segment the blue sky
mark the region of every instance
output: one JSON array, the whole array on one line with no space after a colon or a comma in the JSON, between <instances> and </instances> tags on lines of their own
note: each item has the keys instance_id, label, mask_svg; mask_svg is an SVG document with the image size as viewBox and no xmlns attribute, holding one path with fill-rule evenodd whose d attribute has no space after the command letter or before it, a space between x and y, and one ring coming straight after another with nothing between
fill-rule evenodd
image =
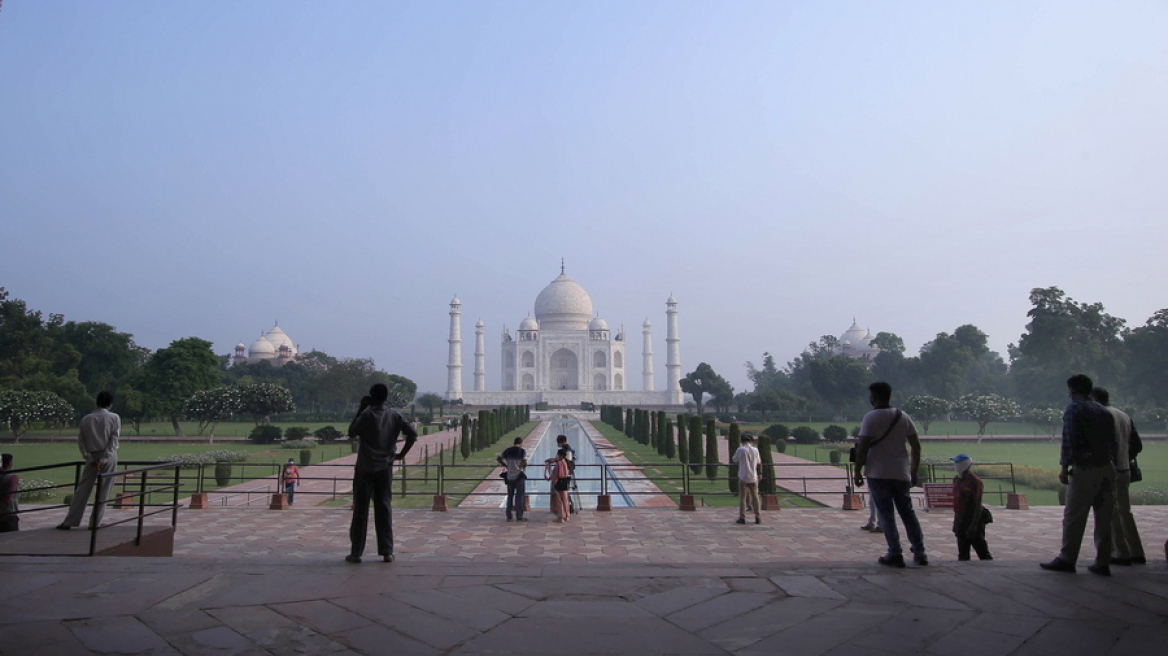
<instances>
[{"instance_id":1,"label":"blue sky","mask_svg":"<svg viewBox=\"0 0 1168 656\"><path fill-rule=\"evenodd\" d=\"M852 323L900 334L912 353L937 333L973 322L1001 353L1024 332L1030 288L1055 286L1139 325L1166 303L1168 227L1168 6L1158 2L878 2L170 2L7 0L0 11L0 285L38 310L110 323L152 349L189 335L211 340L220 354L251 341L276 320L300 346L344 357L374 357L379 367L415 379L421 391L444 392L448 301L457 293L464 309L464 363L470 363L474 320L487 323L489 387L498 388L498 335L504 323L515 329L562 261L609 324L626 326L640 356L639 325L647 318L655 324L657 381L664 381L665 298L679 299L684 371L706 360L740 390L748 389L743 363L769 351L784 363L822 334L840 334ZM640 383L640 357L630 357L629 382Z\"/></svg>"}]
</instances>

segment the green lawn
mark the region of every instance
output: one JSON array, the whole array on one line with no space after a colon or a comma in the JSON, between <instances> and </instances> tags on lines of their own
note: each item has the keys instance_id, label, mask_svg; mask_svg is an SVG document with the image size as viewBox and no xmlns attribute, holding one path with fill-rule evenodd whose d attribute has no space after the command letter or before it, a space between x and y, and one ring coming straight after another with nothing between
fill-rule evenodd
<instances>
[{"instance_id":1,"label":"green lawn","mask_svg":"<svg viewBox=\"0 0 1168 656\"><path fill-rule=\"evenodd\" d=\"M986 440L979 444L974 440L968 441L940 442L922 441L922 452L925 459L935 459L943 462L960 453L971 455L977 463L1004 462L1046 469L1058 473L1059 443L1047 441L1033 442L998 442ZM1132 485L1132 493L1147 488L1168 489L1168 442L1161 440L1146 440L1139 460L1145 481ZM1057 490L1041 489L1019 484L1016 491L1025 494L1030 505L1058 505ZM829 462L829 454L832 448L803 445L789 443L787 454L821 462ZM934 468L937 480L948 480L951 471L948 464L940 464ZM986 481L986 490L1011 491L1008 482L996 481ZM1005 496L993 495L1003 502Z\"/></svg>"},{"instance_id":2,"label":"green lawn","mask_svg":"<svg viewBox=\"0 0 1168 656\"><path fill-rule=\"evenodd\" d=\"M642 467L644 474L675 501L679 501L682 490L682 468L676 460L668 460L661 456L652 447L640 444L609 425L597 421L590 424L615 446L624 452L625 457L634 464ZM718 466L718 478L712 481L706 478L704 467L702 473L690 477L690 489L697 503L703 503L708 506L738 507L738 497L730 494L727 478L727 466ZM791 493L779 493L780 503L787 506L817 507L819 505Z\"/></svg>"},{"instance_id":3,"label":"green lawn","mask_svg":"<svg viewBox=\"0 0 1168 656\"><path fill-rule=\"evenodd\" d=\"M976 436L978 429L976 422L966 421L935 421L930 424L927 432L918 420L917 427L921 435L926 437L953 436ZM757 433L776 423L780 423L792 429L798 426L809 426L822 434L826 427L833 424L844 427L850 434L861 425L859 420L834 422L807 422L790 420L792 421L770 421L763 423L740 423L741 430ZM1022 422L991 422L986 429L985 437L989 438L1000 435L1023 436L1039 436L1044 437L1048 435L1045 429L1039 425ZM725 431L725 425L719 424L719 430Z\"/></svg>"},{"instance_id":4,"label":"green lawn","mask_svg":"<svg viewBox=\"0 0 1168 656\"><path fill-rule=\"evenodd\" d=\"M220 450L241 451L249 453L247 463L271 463L272 467L233 467L233 484L274 474L278 463L294 457L299 463L299 449L283 449L269 445L255 445L248 442L210 445L190 442L156 443L122 442L118 454L120 464L136 461L153 462L164 456ZM19 444L3 444L0 449L14 455L14 467L22 468L78 461L80 456L74 443L56 442L23 442ZM21 474L22 481L26 484L33 479L49 481L56 484L72 484L75 470L72 466ZM330 460L351 453L350 445L346 442L314 447L312 462ZM195 469L183 470L183 476L189 478L183 482L184 493L188 494L196 490ZM218 488L214 475L214 467L205 467L204 489L210 491ZM63 489L51 499L39 503L58 503L70 490Z\"/></svg>"}]
</instances>

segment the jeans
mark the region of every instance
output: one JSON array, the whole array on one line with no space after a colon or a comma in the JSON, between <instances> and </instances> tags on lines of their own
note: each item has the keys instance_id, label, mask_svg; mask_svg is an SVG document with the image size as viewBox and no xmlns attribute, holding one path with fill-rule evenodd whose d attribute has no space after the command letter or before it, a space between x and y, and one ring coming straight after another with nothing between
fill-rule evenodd
<instances>
[{"instance_id":1,"label":"jeans","mask_svg":"<svg viewBox=\"0 0 1168 656\"><path fill-rule=\"evenodd\" d=\"M355 473L353 484L353 514L350 529L351 555L359 557L363 554L366 544L369 506L372 499L374 507L373 511L377 542L377 553L382 556L393 553L393 541L391 507L391 494L392 474L389 468L379 471Z\"/></svg>"},{"instance_id":2,"label":"jeans","mask_svg":"<svg viewBox=\"0 0 1168 656\"><path fill-rule=\"evenodd\" d=\"M288 504L291 505L294 503L294 499L295 489L296 483L290 482L285 484L285 490L287 497Z\"/></svg>"},{"instance_id":3,"label":"jeans","mask_svg":"<svg viewBox=\"0 0 1168 656\"><path fill-rule=\"evenodd\" d=\"M904 525L911 547L912 553L917 556L925 554L922 530L913 508L910 494L911 482L892 479L867 479L872 499L875 505L880 524L885 536L890 556L899 556L903 554L894 513L899 514Z\"/></svg>"},{"instance_id":4,"label":"jeans","mask_svg":"<svg viewBox=\"0 0 1168 656\"><path fill-rule=\"evenodd\" d=\"M522 477L513 481L508 479L506 482L507 493L506 506L506 519L511 520L514 513L519 519L523 518L525 509L526 483L526 478Z\"/></svg>"}]
</instances>

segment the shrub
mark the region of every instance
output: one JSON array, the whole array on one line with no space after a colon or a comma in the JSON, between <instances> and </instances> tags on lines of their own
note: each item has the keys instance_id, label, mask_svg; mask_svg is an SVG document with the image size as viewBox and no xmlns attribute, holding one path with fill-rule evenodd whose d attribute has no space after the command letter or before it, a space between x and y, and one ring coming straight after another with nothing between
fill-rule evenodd
<instances>
[{"instance_id":1,"label":"shrub","mask_svg":"<svg viewBox=\"0 0 1168 656\"><path fill-rule=\"evenodd\" d=\"M282 449L309 449L315 447L316 443L310 440L296 440L292 441L286 441L280 444Z\"/></svg>"},{"instance_id":2,"label":"shrub","mask_svg":"<svg viewBox=\"0 0 1168 656\"><path fill-rule=\"evenodd\" d=\"M258 425L253 428L249 434L248 439L254 443L259 444L268 444L277 442L281 439L283 432L278 426L268 425Z\"/></svg>"},{"instance_id":3,"label":"shrub","mask_svg":"<svg viewBox=\"0 0 1168 656\"><path fill-rule=\"evenodd\" d=\"M313 434L321 444L327 444L343 437L344 435L333 426L329 425L316 430Z\"/></svg>"},{"instance_id":4,"label":"shrub","mask_svg":"<svg viewBox=\"0 0 1168 656\"><path fill-rule=\"evenodd\" d=\"M856 425L858 426L853 426L850 433L851 437L856 438L858 438L861 428L861 426Z\"/></svg>"},{"instance_id":5,"label":"shrub","mask_svg":"<svg viewBox=\"0 0 1168 656\"><path fill-rule=\"evenodd\" d=\"M820 441L820 437L819 433L810 427L806 426L799 426L791 431L791 435L797 443L804 444L816 444Z\"/></svg>"},{"instance_id":6,"label":"shrub","mask_svg":"<svg viewBox=\"0 0 1168 656\"><path fill-rule=\"evenodd\" d=\"M1168 490L1160 488L1145 488L1130 492L1130 502L1134 505L1168 505Z\"/></svg>"},{"instance_id":7,"label":"shrub","mask_svg":"<svg viewBox=\"0 0 1168 656\"><path fill-rule=\"evenodd\" d=\"M284 434L284 438L288 440L302 440L311 434L310 430L306 427L296 426L285 429Z\"/></svg>"},{"instance_id":8,"label":"shrub","mask_svg":"<svg viewBox=\"0 0 1168 656\"><path fill-rule=\"evenodd\" d=\"M774 451L780 453L786 453L788 443L786 439L780 438L776 438L773 442Z\"/></svg>"},{"instance_id":9,"label":"shrub","mask_svg":"<svg viewBox=\"0 0 1168 656\"><path fill-rule=\"evenodd\" d=\"M312 458L312 451L309 449L301 449L299 453L300 465L302 467L306 467L311 464Z\"/></svg>"},{"instance_id":10,"label":"shrub","mask_svg":"<svg viewBox=\"0 0 1168 656\"><path fill-rule=\"evenodd\" d=\"M195 468L199 465L213 464L219 462L243 462L247 460L249 455L247 452L225 450L221 449L197 453L186 453L161 456L156 459L157 462L182 462L181 469Z\"/></svg>"},{"instance_id":11,"label":"shrub","mask_svg":"<svg viewBox=\"0 0 1168 656\"><path fill-rule=\"evenodd\" d=\"M829 460L831 464L839 464L841 461L841 455L840 451L834 449L829 452Z\"/></svg>"},{"instance_id":12,"label":"shrub","mask_svg":"<svg viewBox=\"0 0 1168 656\"><path fill-rule=\"evenodd\" d=\"M790 435L790 429L786 426L782 424L773 424L762 431L762 435L766 435L772 439L772 441L784 439Z\"/></svg>"},{"instance_id":13,"label":"shrub","mask_svg":"<svg viewBox=\"0 0 1168 656\"><path fill-rule=\"evenodd\" d=\"M232 465L229 463L220 463L215 466L215 476L216 482L219 487L224 487L230 484L232 473Z\"/></svg>"},{"instance_id":14,"label":"shrub","mask_svg":"<svg viewBox=\"0 0 1168 656\"><path fill-rule=\"evenodd\" d=\"M848 433L844 427L836 425L828 425L823 432L823 437L830 441L843 441L847 439Z\"/></svg>"},{"instance_id":15,"label":"shrub","mask_svg":"<svg viewBox=\"0 0 1168 656\"><path fill-rule=\"evenodd\" d=\"M49 500L56 494L56 489L51 489L57 484L52 481L44 479L22 479L19 484L19 501L23 503L32 503ZM40 488L51 488L49 489L38 489Z\"/></svg>"}]
</instances>

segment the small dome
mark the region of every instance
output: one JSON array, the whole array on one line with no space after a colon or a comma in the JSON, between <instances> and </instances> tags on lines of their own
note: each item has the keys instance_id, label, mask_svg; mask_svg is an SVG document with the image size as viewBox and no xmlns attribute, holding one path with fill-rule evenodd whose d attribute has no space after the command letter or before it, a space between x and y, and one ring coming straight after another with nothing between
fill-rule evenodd
<instances>
[{"instance_id":1,"label":"small dome","mask_svg":"<svg viewBox=\"0 0 1168 656\"><path fill-rule=\"evenodd\" d=\"M651 328L652 326L651 322L650 322L647 318L643 324L643 328Z\"/></svg>"},{"instance_id":2,"label":"small dome","mask_svg":"<svg viewBox=\"0 0 1168 656\"><path fill-rule=\"evenodd\" d=\"M840 344L859 345L866 345L865 335L867 334L867 330L859 326L858 322L853 322L853 325L844 333L840 337Z\"/></svg>"},{"instance_id":3,"label":"small dome","mask_svg":"<svg viewBox=\"0 0 1168 656\"><path fill-rule=\"evenodd\" d=\"M578 330L585 330L593 313L591 299L585 290L565 274L562 273L541 291L535 302L535 317L545 329Z\"/></svg>"},{"instance_id":4,"label":"small dome","mask_svg":"<svg viewBox=\"0 0 1168 656\"><path fill-rule=\"evenodd\" d=\"M599 317L595 317L589 324L589 330L594 331L608 331L609 327L606 321Z\"/></svg>"},{"instance_id":5,"label":"small dome","mask_svg":"<svg viewBox=\"0 0 1168 656\"><path fill-rule=\"evenodd\" d=\"M519 330L524 331L539 331L539 325L537 321L533 318L529 316L524 319L519 326Z\"/></svg>"},{"instance_id":6,"label":"small dome","mask_svg":"<svg viewBox=\"0 0 1168 656\"><path fill-rule=\"evenodd\" d=\"M274 355L276 351L276 347L264 337L262 335L252 343L248 349L249 357L261 357Z\"/></svg>"},{"instance_id":7,"label":"small dome","mask_svg":"<svg viewBox=\"0 0 1168 656\"><path fill-rule=\"evenodd\" d=\"M247 346L243 343L241 342L237 344L235 348L238 350L239 349L245 349L246 347Z\"/></svg>"}]
</instances>

